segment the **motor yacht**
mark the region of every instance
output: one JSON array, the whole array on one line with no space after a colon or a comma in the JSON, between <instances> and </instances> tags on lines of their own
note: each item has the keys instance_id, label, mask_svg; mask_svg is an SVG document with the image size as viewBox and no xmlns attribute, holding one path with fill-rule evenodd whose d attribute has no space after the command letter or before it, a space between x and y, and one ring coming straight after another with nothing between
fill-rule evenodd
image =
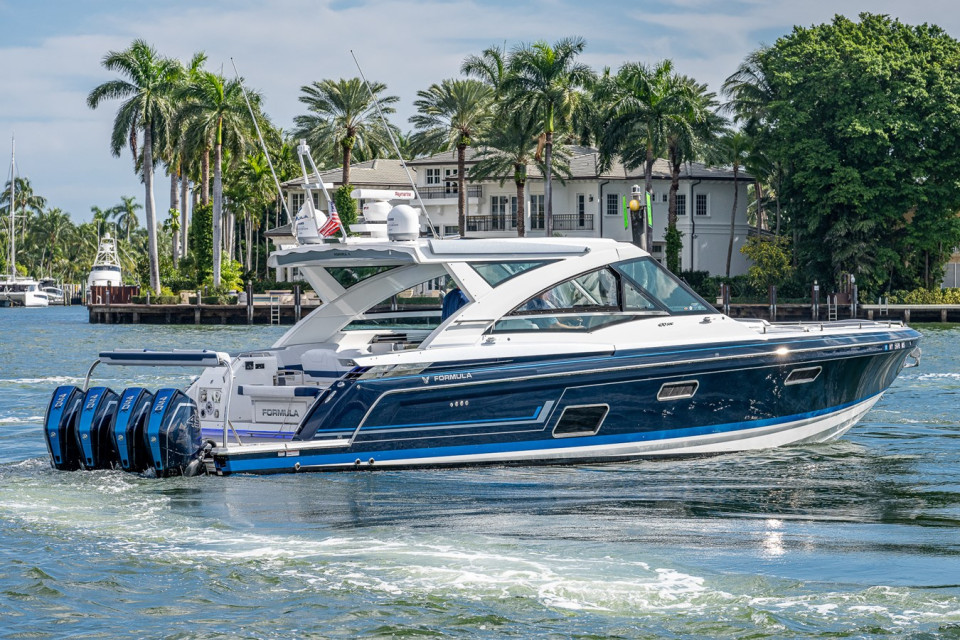
<instances>
[{"instance_id":1,"label":"motor yacht","mask_svg":"<svg viewBox=\"0 0 960 640\"><path fill-rule=\"evenodd\" d=\"M844 434L873 407L904 366L918 365L920 333L898 322L847 321L776 324L760 320L737 320L722 314L637 246L606 239L575 238L459 239L419 238L415 210L403 204L390 211L388 238L347 238L286 248L270 255L270 267L297 267L324 302L271 346L230 356L214 351L104 351L97 362L108 365L206 366L187 390L130 388L120 393L90 384L59 387L53 395L46 416L46 442L57 468L94 468L106 464L160 475L206 471L221 474L430 467L488 464L566 464L716 454L832 440ZM413 291L438 286L458 289L458 304L446 309L403 306Z\"/></svg>"},{"instance_id":2,"label":"motor yacht","mask_svg":"<svg viewBox=\"0 0 960 640\"><path fill-rule=\"evenodd\" d=\"M0 280L0 302L5 302L8 306L31 307L46 307L49 303L49 295L41 287L39 282L31 278L15 276L9 276Z\"/></svg>"}]
</instances>

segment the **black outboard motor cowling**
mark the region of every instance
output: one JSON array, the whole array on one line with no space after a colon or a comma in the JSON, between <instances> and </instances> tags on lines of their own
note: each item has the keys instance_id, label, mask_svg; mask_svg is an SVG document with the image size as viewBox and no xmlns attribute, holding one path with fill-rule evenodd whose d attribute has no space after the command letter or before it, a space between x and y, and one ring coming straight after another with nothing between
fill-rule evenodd
<instances>
[{"instance_id":1,"label":"black outboard motor cowling","mask_svg":"<svg viewBox=\"0 0 960 640\"><path fill-rule=\"evenodd\" d=\"M187 476L196 475L204 471L202 460L202 439L196 403L179 389L158 389L153 402L146 427L145 435L150 465L158 477L165 477L181 475Z\"/></svg>"},{"instance_id":2,"label":"black outboard motor cowling","mask_svg":"<svg viewBox=\"0 0 960 640\"><path fill-rule=\"evenodd\" d=\"M53 394L44 419L44 436L53 467L58 470L74 471L80 468L80 452L76 442L75 434L76 422L80 412L84 395L78 387L71 385L57 387Z\"/></svg>"},{"instance_id":3,"label":"black outboard motor cowling","mask_svg":"<svg viewBox=\"0 0 960 640\"><path fill-rule=\"evenodd\" d=\"M111 437L111 431L118 407L119 396L107 387L92 387L86 391L75 431L75 438L80 454L80 464L85 469L112 469L118 461Z\"/></svg>"},{"instance_id":4,"label":"black outboard motor cowling","mask_svg":"<svg viewBox=\"0 0 960 640\"><path fill-rule=\"evenodd\" d=\"M111 439L115 447L121 468L129 472L142 472L151 466L145 431L155 395L145 388L126 388L119 399L119 407L111 432Z\"/></svg>"}]
</instances>

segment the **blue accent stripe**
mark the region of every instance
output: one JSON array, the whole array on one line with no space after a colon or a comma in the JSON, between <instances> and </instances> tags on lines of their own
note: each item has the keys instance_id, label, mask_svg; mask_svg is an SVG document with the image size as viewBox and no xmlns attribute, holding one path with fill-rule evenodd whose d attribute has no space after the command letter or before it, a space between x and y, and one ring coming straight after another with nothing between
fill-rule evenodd
<instances>
[{"instance_id":1,"label":"blue accent stripe","mask_svg":"<svg viewBox=\"0 0 960 640\"><path fill-rule=\"evenodd\" d=\"M447 426L459 425L513 422L536 420L543 408L542 404L534 412L531 416L508 417L504 418L483 420L448 421L444 422L422 423L397 424L370 426L363 426L360 432L371 430L420 427ZM318 429L317 433L325 432L344 431L352 432L356 429Z\"/></svg>"},{"instance_id":2,"label":"blue accent stripe","mask_svg":"<svg viewBox=\"0 0 960 640\"><path fill-rule=\"evenodd\" d=\"M544 439L471 445L460 445L419 449L398 449L386 451L373 451L365 450L336 454L302 454L293 458L279 457L263 457L244 460L240 452L239 459L227 458L221 469L226 473L261 472L292 470L293 464L298 462L301 466L351 464L356 460L358 455L372 456L380 460L397 460L422 458L450 457L497 453L509 453L543 449L561 449L585 446L624 444L638 442L670 440L701 435L710 435L759 428L814 418L838 412L878 396L882 392L829 408L777 418L677 429L604 436L591 436L557 439Z\"/></svg>"}]
</instances>

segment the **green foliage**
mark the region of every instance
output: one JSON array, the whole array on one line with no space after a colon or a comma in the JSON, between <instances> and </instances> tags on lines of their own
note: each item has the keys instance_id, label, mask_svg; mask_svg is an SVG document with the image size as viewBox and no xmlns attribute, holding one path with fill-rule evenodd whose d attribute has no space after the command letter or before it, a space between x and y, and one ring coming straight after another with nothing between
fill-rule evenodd
<instances>
[{"instance_id":1,"label":"green foliage","mask_svg":"<svg viewBox=\"0 0 960 640\"><path fill-rule=\"evenodd\" d=\"M337 188L334 195L334 199L337 211L346 232L349 233L350 226L356 222L358 216L357 205L357 201L350 196L353 187L348 184L344 184Z\"/></svg>"},{"instance_id":2,"label":"green foliage","mask_svg":"<svg viewBox=\"0 0 960 640\"><path fill-rule=\"evenodd\" d=\"M682 233L674 226L669 226L665 234L666 248L667 269L673 273L678 273L680 264L680 252L682 248Z\"/></svg>"},{"instance_id":3,"label":"green foliage","mask_svg":"<svg viewBox=\"0 0 960 640\"><path fill-rule=\"evenodd\" d=\"M750 59L763 83L762 98L753 110L755 125L763 127L774 161L784 165L781 195L789 212L789 226L797 234L796 254L807 278L835 284L842 272L854 273L861 290L931 286L952 248L960 244L960 164L960 108L960 43L935 25L908 26L886 16L861 14L859 24L839 15L831 23L795 30Z\"/></svg>"},{"instance_id":4,"label":"green foliage","mask_svg":"<svg viewBox=\"0 0 960 640\"><path fill-rule=\"evenodd\" d=\"M960 304L960 288L942 288L930 290L923 288L920 288L909 291L898 290L891 293L889 301L892 304Z\"/></svg>"},{"instance_id":5,"label":"green foliage","mask_svg":"<svg viewBox=\"0 0 960 640\"><path fill-rule=\"evenodd\" d=\"M223 293L230 291L238 291L243 289L245 285L242 279L242 265L237 261L228 259L224 253L221 263L221 283L219 287L214 287L213 282L212 271L203 281L203 286L209 291L213 291Z\"/></svg>"},{"instance_id":6,"label":"green foliage","mask_svg":"<svg viewBox=\"0 0 960 640\"><path fill-rule=\"evenodd\" d=\"M750 259L753 264L749 267L747 276L756 293L761 294L767 292L770 286L780 286L789 279L793 271L789 241L783 237L776 237L766 238L758 236L750 236L745 244L740 248L740 252Z\"/></svg>"},{"instance_id":7,"label":"green foliage","mask_svg":"<svg viewBox=\"0 0 960 640\"><path fill-rule=\"evenodd\" d=\"M212 224L213 208L211 204L194 206L192 221L188 233L188 240L190 255L195 266L196 280L200 283L212 274L213 256L213 239Z\"/></svg>"}]
</instances>

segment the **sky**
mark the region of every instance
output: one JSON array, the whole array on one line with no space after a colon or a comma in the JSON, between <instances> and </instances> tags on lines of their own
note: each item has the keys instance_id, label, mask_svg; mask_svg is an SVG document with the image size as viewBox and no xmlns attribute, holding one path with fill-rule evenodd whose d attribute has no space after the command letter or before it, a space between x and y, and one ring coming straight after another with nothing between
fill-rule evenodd
<instances>
[{"instance_id":1,"label":"sky","mask_svg":"<svg viewBox=\"0 0 960 640\"><path fill-rule=\"evenodd\" d=\"M248 86L262 93L264 109L275 125L291 131L294 117L304 111L298 99L301 86L327 78L357 77L352 50L368 79L386 83L389 94L401 97L392 121L407 132L416 92L444 79L458 76L462 59L494 45L510 48L542 40L552 43L569 36L582 36L587 44L581 60L599 71L608 66L614 71L626 62L652 63L671 58L677 71L717 90L750 51L790 33L794 25L807 26L829 22L836 13L852 18L865 11L887 14L909 24L933 23L960 39L960 12L954 0L858 0L655 0L163 0L0 0L0 159L4 184L9 178L11 140L15 135L18 175L29 179L35 193L81 222L91 219L91 207L110 208L132 195L142 204L145 194L127 149L117 158L110 153L109 140L119 101L107 101L93 111L85 103L92 88L117 76L101 67L102 58L110 51L125 50L134 39L144 39L162 55L187 60L198 50L208 55L207 68L233 78L232 58ZM169 181L161 175L154 189L159 212L169 207Z\"/></svg>"}]
</instances>

